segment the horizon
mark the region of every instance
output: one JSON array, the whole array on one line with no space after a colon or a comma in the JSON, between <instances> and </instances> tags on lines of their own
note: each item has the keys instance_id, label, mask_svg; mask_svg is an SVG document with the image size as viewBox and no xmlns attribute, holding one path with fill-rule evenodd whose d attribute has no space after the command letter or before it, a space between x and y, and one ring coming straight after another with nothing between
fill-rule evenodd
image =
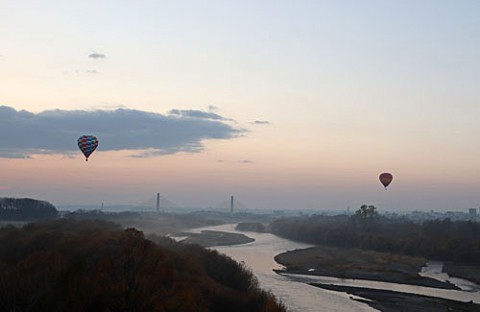
<instances>
[{"instance_id":1,"label":"horizon","mask_svg":"<svg viewBox=\"0 0 480 312\"><path fill-rule=\"evenodd\" d=\"M209 207L234 195L250 209L303 209L338 210L372 204L382 211L461 211L480 206L480 144L476 144L480 126L480 93L477 82L480 71L480 20L476 17L480 2L467 0L388 3L376 1L274 1L233 3L220 1L188 2L126 1L97 3L92 1L68 3L57 1L39 4L33 1L18 2L6 0L0 6L0 197L29 197L48 201L57 206L104 203L137 205L159 192L182 207ZM88 133L98 137L99 146L86 163L77 146L77 138ZM377 178L381 172L393 173L393 181L386 191Z\"/></svg>"}]
</instances>

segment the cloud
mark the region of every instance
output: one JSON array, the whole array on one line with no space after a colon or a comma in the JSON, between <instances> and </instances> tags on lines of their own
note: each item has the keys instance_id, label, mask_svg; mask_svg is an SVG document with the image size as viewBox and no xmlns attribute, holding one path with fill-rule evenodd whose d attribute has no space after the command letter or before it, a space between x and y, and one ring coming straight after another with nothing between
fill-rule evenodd
<instances>
[{"instance_id":1,"label":"cloud","mask_svg":"<svg viewBox=\"0 0 480 312\"><path fill-rule=\"evenodd\" d=\"M81 110L70 111L62 110L49 110L35 114L24 110L18 111L13 108L5 106L0 106L0 157L26 158L33 154L46 154L61 153L67 155L77 152L77 138L84 134L95 134L99 140L98 151L139 150L133 157L144 157L181 152L199 152L203 150L203 141L210 139L232 139L245 133L244 129L234 127L225 121L224 117L209 116L210 113L198 111L192 114L182 114L170 113L166 115L138 110L126 109L85 111Z\"/></svg>"},{"instance_id":2,"label":"cloud","mask_svg":"<svg viewBox=\"0 0 480 312\"><path fill-rule=\"evenodd\" d=\"M85 72L89 74L98 74L98 71L96 70L86 70Z\"/></svg>"},{"instance_id":3,"label":"cloud","mask_svg":"<svg viewBox=\"0 0 480 312\"><path fill-rule=\"evenodd\" d=\"M265 120L256 120L252 122L251 123L251 124L258 125L266 125L270 124L270 122Z\"/></svg>"},{"instance_id":4,"label":"cloud","mask_svg":"<svg viewBox=\"0 0 480 312\"><path fill-rule=\"evenodd\" d=\"M181 117L192 118L208 119L217 120L226 120L225 118L215 113L211 112L206 112L198 110L182 110L174 109L169 111L169 114L173 115L177 115Z\"/></svg>"},{"instance_id":5,"label":"cloud","mask_svg":"<svg viewBox=\"0 0 480 312\"><path fill-rule=\"evenodd\" d=\"M3 158L12 158L17 159L21 158L25 159L29 159L31 158L29 154L28 154L26 150L22 151L19 151L15 149L11 149L7 148L5 149L1 149L0 152L0 157ZM41 154L44 152L41 150L32 150L30 151L33 155L33 153L37 154Z\"/></svg>"},{"instance_id":6,"label":"cloud","mask_svg":"<svg viewBox=\"0 0 480 312\"><path fill-rule=\"evenodd\" d=\"M245 159L246 160L242 160L238 162L240 163L248 164L253 163L253 161Z\"/></svg>"},{"instance_id":7,"label":"cloud","mask_svg":"<svg viewBox=\"0 0 480 312\"><path fill-rule=\"evenodd\" d=\"M99 59L105 59L106 57L106 55L101 53L94 52L90 54L89 53L88 58Z\"/></svg>"},{"instance_id":8,"label":"cloud","mask_svg":"<svg viewBox=\"0 0 480 312\"><path fill-rule=\"evenodd\" d=\"M217 162L222 163L235 163L250 164L254 162L251 160L246 159L242 160L234 161L228 161L228 160L226 161L222 159L218 159Z\"/></svg>"}]
</instances>

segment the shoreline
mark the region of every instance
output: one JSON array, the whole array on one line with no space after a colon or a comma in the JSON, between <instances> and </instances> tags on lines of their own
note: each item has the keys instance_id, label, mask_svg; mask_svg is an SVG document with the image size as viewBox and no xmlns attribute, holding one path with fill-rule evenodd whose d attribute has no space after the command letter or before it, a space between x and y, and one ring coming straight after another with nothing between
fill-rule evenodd
<instances>
[{"instance_id":1,"label":"shoreline","mask_svg":"<svg viewBox=\"0 0 480 312\"><path fill-rule=\"evenodd\" d=\"M340 278L357 279L395 283L444 289L460 290L461 289L449 282L445 282L430 278L421 276L418 274L427 261L426 259L386 253L353 249L343 249L317 246L311 248L288 251L275 256L275 261L286 268L282 270L277 270L277 273L284 273L299 274L315 276L324 276Z\"/></svg>"},{"instance_id":2,"label":"shoreline","mask_svg":"<svg viewBox=\"0 0 480 312\"><path fill-rule=\"evenodd\" d=\"M472 302L464 302L434 297L387 290L374 289L361 287L342 286L318 283L310 283L310 285L320 288L332 291L343 292L352 295L350 299L364 303L374 308L384 312L411 311L434 312L447 312L456 311L469 312L480 311L480 304L476 304ZM362 297L357 298L353 296Z\"/></svg>"},{"instance_id":3,"label":"shoreline","mask_svg":"<svg viewBox=\"0 0 480 312\"><path fill-rule=\"evenodd\" d=\"M332 272L322 271L321 273L304 270L275 269L274 269L272 270L278 274L294 274L310 276L329 277L344 279L351 279L382 282L402 284L414 286L428 287L432 288L452 290L461 290L460 288L451 283L447 282L442 282L434 279L421 277L417 280L411 281L413 280L404 279L389 275L377 276L369 276L365 274L352 274L339 276Z\"/></svg>"},{"instance_id":4,"label":"shoreline","mask_svg":"<svg viewBox=\"0 0 480 312\"><path fill-rule=\"evenodd\" d=\"M254 239L240 233L232 233L219 231L209 230L204 230L199 233L193 233L185 232L181 234L187 237L179 241L185 243L192 244L196 244L200 245L204 247L225 246L229 246L246 244L255 241Z\"/></svg>"},{"instance_id":5,"label":"shoreline","mask_svg":"<svg viewBox=\"0 0 480 312\"><path fill-rule=\"evenodd\" d=\"M480 311L480 305L477 303L471 303L421 295L390 290L379 290L374 288L332 285L321 282L304 282L305 284L332 291L337 291L352 295L350 299L367 304L373 308L388 312L405 311L427 311L425 312L460 311L466 312L475 311ZM402 284L431 287L441 289L459 289L452 284L441 282L436 280L419 276L415 278L415 283L406 283L404 279L408 279L410 273L414 272L417 276L419 271L419 266L423 265L426 260L419 258L414 261L409 258L405 259L395 254L397 262L389 264L389 268L398 270L404 273L405 275L389 272L390 281L386 276L385 272L377 272L373 271L365 272L356 271L358 277L351 276L347 270L343 272L345 276L340 276L335 274L335 270L330 269L328 274L321 270L316 270L312 273L312 261L303 262L304 266L298 266L294 268L278 269L272 269L277 274L287 273L296 274L294 273L314 276L330 276L340 278L349 278L366 279L365 274L378 277L372 280ZM204 231L194 236L210 243L210 246L240 245L246 236L242 234L217 231ZM307 260L304 253L303 257L295 256L299 262ZM236 239L231 240L219 239L230 235L228 234L234 234L230 237ZM360 262L369 260L369 258L353 258ZM328 271L328 268L319 265L315 268ZM277 263L282 264L277 260L278 254L273 258ZM407 266L412 260L415 265ZM182 233L184 234L193 235L190 233ZM305 249L295 250L297 252Z\"/></svg>"}]
</instances>

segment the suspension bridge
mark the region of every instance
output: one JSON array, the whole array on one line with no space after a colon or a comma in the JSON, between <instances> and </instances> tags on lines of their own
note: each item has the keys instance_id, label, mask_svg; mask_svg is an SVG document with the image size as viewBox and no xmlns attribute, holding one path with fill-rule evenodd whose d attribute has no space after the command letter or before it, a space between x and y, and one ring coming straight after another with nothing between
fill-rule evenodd
<instances>
[{"instance_id":1,"label":"suspension bridge","mask_svg":"<svg viewBox=\"0 0 480 312\"><path fill-rule=\"evenodd\" d=\"M186 207L179 205L173 201L161 194L157 193L146 200L132 207L132 210L136 211L149 212L177 212L181 211L190 210L194 208L198 209L202 207ZM224 200L220 200L215 204L203 209L209 210L220 211L234 213L244 212L248 210L247 206L242 202L233 196L228 196Z\"/></svg>"}]
</instances>

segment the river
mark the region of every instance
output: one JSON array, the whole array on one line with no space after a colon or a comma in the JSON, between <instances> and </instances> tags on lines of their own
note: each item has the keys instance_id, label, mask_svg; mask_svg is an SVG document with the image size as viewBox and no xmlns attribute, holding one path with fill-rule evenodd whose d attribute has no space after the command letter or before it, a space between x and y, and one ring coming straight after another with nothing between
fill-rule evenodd
<instances>
[{"instance_id":1,"label":"river","mask_svg":"<svg viewBox=\"0 0 480 312\"><path fill-rule=\"evenodd\" d=\"M228 232L242 233L256 240L254 242L242 245L228 246L220 246L212 248L240 262L244 262L256 276L262 288L270 291L286 305L290 312L309 311L378 311L366 304L349 299L353 297L345 293L325 290L307 284L313 282L391 290L417 294L421 294L466 302L470 300L480 304L480 290L477 285L458 279L458 285L467 290L466 285L470 286L468 290L463 291L447 290L385 282L335 278L331 277L289 274L276 274L272 269L282 269L280 265L273 260L274 256L289 250L302 249L312 246L281 238L270 233L239 232L234 229L234 224L223 225L196 229L191 232L200 232L204 230L212 230ZM423 270L425 274L438 279L449 279L441 270L438 263L431 263L432 265Z\"/></svg>"}]
</instances>

